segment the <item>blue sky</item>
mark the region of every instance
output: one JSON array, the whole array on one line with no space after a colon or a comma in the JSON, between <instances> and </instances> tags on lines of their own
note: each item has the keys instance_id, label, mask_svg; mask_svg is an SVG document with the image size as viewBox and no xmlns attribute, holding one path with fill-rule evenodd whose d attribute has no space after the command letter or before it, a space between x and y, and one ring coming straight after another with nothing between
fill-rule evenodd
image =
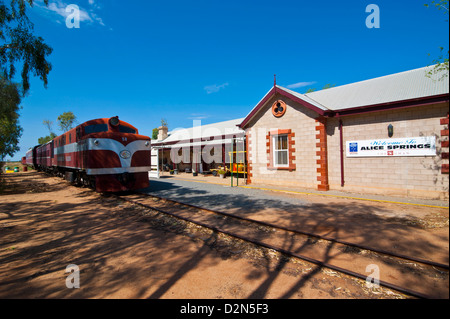
<instances>
[{"instance_id":1,"label":"blue sky","mask_svg":"<svg viewBox=\"0 0 450 319\"><path fill-rule=\"evenodd\" d=\"M327 83L341 85L430 65L439 55L439 46L448 50L448 16L434 8L425 8L426 0L283 1L271 1L188 1L50 0L47 8L41 0L27 13L35 26L35 34L42 36L54 50L49 59L53 66L47 90L39 79L32 79L30 94L23 99L20 122L24 130L20 144L21 150L13 157L18 160L30 146L36 145L39 137L49 135L41 121L48 119L54 121L54 131L58 134L56 118L65 111L74 111L79 123L95 118L116 116L134 125L145 135L151 135L152 129L160 125L161 118L166 118L170 129L191 127L194 120L202 119L202 125L246 116L273 85L273 75L277 73L277 83L302 93L309 88L321 89ZM75 3L80 9L80 28L67 28L65 7ZM380 9L380 28L367 28L366 23L366 6L375 3Z\"/></svg>"}]
</instances>

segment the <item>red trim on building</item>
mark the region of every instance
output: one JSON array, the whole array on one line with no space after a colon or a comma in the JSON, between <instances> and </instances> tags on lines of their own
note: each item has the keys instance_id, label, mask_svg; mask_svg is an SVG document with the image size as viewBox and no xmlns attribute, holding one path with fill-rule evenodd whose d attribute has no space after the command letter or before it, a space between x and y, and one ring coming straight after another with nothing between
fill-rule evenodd
<instances>
[{"instance_id":1,"label":"red trim on building","mask_svg":"<svg viewBox=\"0 0 450 319\"><path fill-rule=\"evenodd\" d=\"M238 127L243 128L253 117L260 109L276 92L276 87L274 86L265 96L257 105L247 116L243 121L242 123L238 125Z\"/></svg>"},{"instance_id":2,"label":"red trim on building","mask_svg":"<svg viewBox=\"0 0 450 319\"><path fill-rule=\"evenodd\" d=\"M316 120L316 126L315 128L317 133L316 138L318 141L315 146L319 148L319 151L316 151L316 155L319 156L319 160L317 160L318 167L317 170L318 175L317 179L320 183L318 184L317 189L323 191L328 191L329 189L328 173L327 148L327 143L326 122L326 118L321 117Z\"/></svg>"},{"instance_id":3,"label":"red trim on building","mask_svg":"<svg viewBox=\"0 0 450 319\"><path fill-rule=\"evenodd\" d=\"M291 93L284 91L283 89L277 88L276 91L276 93L278 93L283 96L287 97L292 100L304 106L309 109L314 111L320 115L324 116L328 113L334 113L334 112L326 110L321 109L311 104L306 101L301 99L296 96L291 94Z\"/></svg>"},{"instance_id":4,"label":"red trim on building","mask_svg":"<svg viewBox=\"0 0 450 319\"><path fill-rule=\"evenodd\" d=\"M252 180L253 175L252 172L252 163L250 153L252 150L250 142L251 135L251 131L249 129L246 133L246 152L247 170L247 184L250 184Z\"/></svg>"},{"instance_id":5,"label":"red trim on building","mask_svg":"<svg viewBox=\"0 0 450 319\"><path fill-rule=\"evenodd\" d=\"M446 140L441 140L441 159L444 160L449 160L449 149L448 151L449 145L449 139L448 141L449 133L449 126L448 128L449 122L449 113L447 113L447 117L445 118L440 119L440 124L445 126L443 130L441 130L441 139L446 137ZM449 164L441 164L441 173L444 174L449 174ZM447 150L443 152L443 148L447 148Z\"/></svg>"},{"instance_id":6,"label":"red trim on building","mask_svg":"<svg viewBox=\"0 0 450 319\"><path fill-rule=\"evenodd\" d=\"M350 108L346 108L335 111L321 109L314 105L286 91L279 87L273 87L238 126L244 128L250 121L260 110L269 99L277 93L283 96L287 97L311 110L315 111L320 116L325 117L344 116L373 112L413 107L438 103L449 102L449 94L442 94L411 99L395 101L371 105L367 105Z\"/></svg>"},{"instance_id":7,"label":"red trim on building","mask_svg":"<svg viewBox=\"0 0 450 319\"><path fill-rule=\"evenodd\" d=\"M321 109L310 103L278 87L273 87L266 95L253 109L247 116L242 123L238 125L240 128L244 128L250 121L260 110L271 97L278 93L279 94L292 100L309 109L314 111L320 115L326 115L326 113L334 113L334 112L326 110Z\"/></svg>"},{"instance_id":8,"label":"red trim on building","mask_svg":"<svg viewBox=\"0 0 450 319\"><path fill-rule=\"evenodd\" d=\"M335 112L341 116L354 115L359 114L397 109L413 107L421 106L445 102L449 102L449 94L440 94L442 95L428 96L419 98L409 99L371 105L367 105L358 107L342 109Z\"/></svg>"}]
</instances>

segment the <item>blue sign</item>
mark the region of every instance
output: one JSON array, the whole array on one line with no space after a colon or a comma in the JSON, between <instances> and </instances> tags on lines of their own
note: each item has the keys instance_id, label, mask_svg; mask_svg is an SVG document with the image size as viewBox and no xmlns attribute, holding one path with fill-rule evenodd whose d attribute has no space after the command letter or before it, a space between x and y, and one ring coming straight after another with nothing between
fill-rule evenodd
<instances>
[{"instance_id":1,"label":"blue sign","mask_svg":"<svg viewBox=\"0 0 450 319\"><path fill-rule=\"evenodd\" d=\"M356 152L357 154L358 150L358 143L354 142L353 143L349 143L349 152L353 153Z\"/></svg>"}]
</instances>

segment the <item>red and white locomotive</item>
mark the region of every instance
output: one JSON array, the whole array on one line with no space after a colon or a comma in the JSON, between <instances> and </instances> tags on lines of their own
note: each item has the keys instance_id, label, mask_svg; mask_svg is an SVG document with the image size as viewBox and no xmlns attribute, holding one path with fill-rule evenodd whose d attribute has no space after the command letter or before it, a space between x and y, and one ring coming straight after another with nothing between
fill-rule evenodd
<instances>
[{"instance_id":1,"label":"red and white locomotive","mask_svg":"<svg viewBox=\"0 0 450 319\"><path fill-rule=\"evenodd\" d=\"M45 144L36 146L26 153L26 163L38 170L56 174L75 184L89 186L100 192L114 192L145 188L149 186L148 173L151 169L150 164L151 153L150 138L139 134L137 129L128 123L122 121L115 117L91 120L83 123Z\"/></svg>"}]
</instances>

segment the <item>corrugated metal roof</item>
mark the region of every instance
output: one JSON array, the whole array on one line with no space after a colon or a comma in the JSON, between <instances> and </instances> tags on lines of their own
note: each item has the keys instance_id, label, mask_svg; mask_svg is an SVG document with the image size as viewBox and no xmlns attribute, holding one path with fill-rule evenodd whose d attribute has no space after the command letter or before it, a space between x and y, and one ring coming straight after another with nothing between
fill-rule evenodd
<instances>
[{"instance_id":1,"label":"corrugated metal roof","mask_svg":"<svg viewBox=\"0 0 450 319\"><path fill-rule=\"evenodd\" d=\"M435 66L429 66L394 74L345 85L305 94L304 95L331 110L336 111L344 109L393 102L449 93L449 77L444 75L444 71L434 74L430 77L426 75Z\"/></svg>"},{"instance_id":2,"label":"corrugated metal roof","mask_svg":"<svg viewBox=\"0 0 450 319\"><path fill-rule=\"evenodd\" d=\"M449 80L448 71L444 77L445 71L439 72L431 76L427 76L428 72L435 66L429 66L416 69L380 77L323 90L304 94L299 93L280 86L276 85L277 89L282 90L324 111L335 111L407 100L445 94L449 94ZM275 92L273 87L266 94L250 112L247 117L173 131L168 133L171 135L163 141L152 141L152 144L173 143L190 139L204 139L214 136L227 135L243 133L243 130L237 126L250 117L254 117L257 110L269 96Z\"/></svg>"},{"instance_id":3,"label":"corrugated metal roof","mask_svg":"<svg viewBox=\"0 0 450 319\"><path fill-rule=\"evenodd\" d=\"M220 139L216 139L204 141L200 141L186 142L180 142L182 141L173 144L163 145L156 146L156 148L176 148L193 147L197 147L209 145L216 145L231 144L232 140L231 138L226 139L222 139L218 138Z\"/></svg>"},{"instance_id":4,"label":"corrugated metal roof","mask_svg":"<svg viewBox=\"0 0 450 319\"><path fill-rule=\"evenodd\" d=\"M205 139L223 135L242 134L245 132L237 126L245 119L240 117L239 119L235 119L216 123L198 126L193 127L185 129L178 129L169 133L171 135L164 140L155 142L155 144L164 143L170 143L192 139Z\"/></svg>"},{"instance_id":5,"label":"corrugated metal roof","mask_svg":"<svg viewBox=\"0 0 450 319\"><path fill-rule=\"evenodd\" d=\"M327 110L329 109L320 103L310 98L308 95L299 93L283 87L276 85L276 87L285 91L295 96L300 99L304 100L304 101L309 103L323 110Z\"/></svg>"}]
</instances>

